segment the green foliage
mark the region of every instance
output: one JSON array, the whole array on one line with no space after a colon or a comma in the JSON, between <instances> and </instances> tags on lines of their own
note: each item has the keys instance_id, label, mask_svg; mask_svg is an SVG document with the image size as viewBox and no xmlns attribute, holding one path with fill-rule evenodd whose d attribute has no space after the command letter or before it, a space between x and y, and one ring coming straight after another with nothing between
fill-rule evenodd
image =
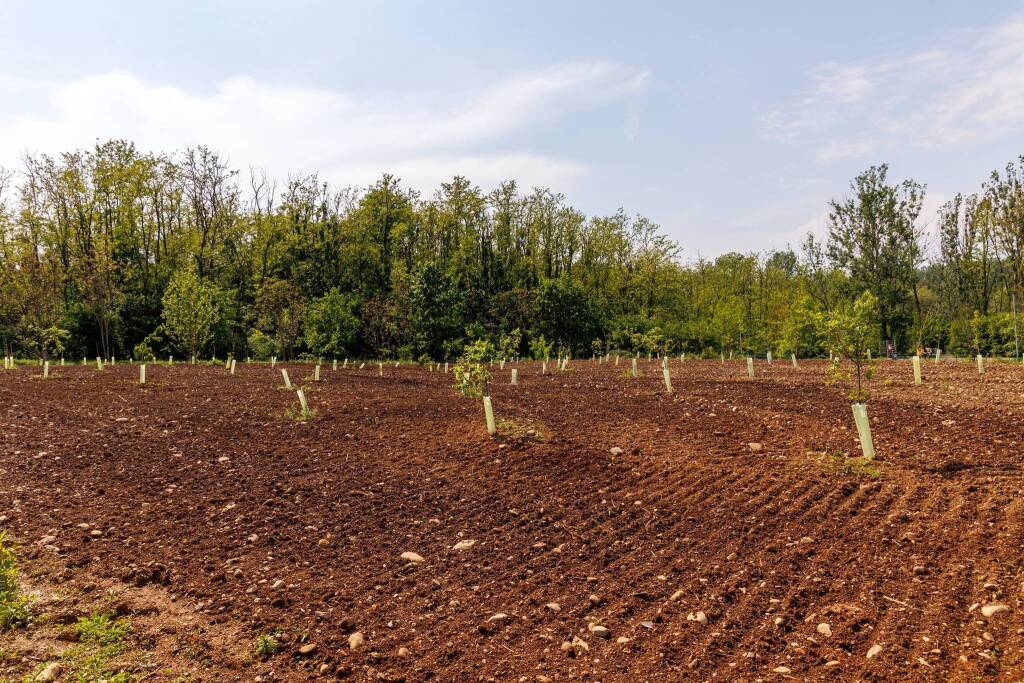
<instances>
[{"instance_id":1,"label":"green foliage","mask_svg":"<svg viewBox=\"0 0 1024 683\"><path fill-rule=\"evenodd\" d=\"M453 368L455 383L454 387L465 396L478 396L487 395L487 385L490 379L490 374L487 364L494 357L494 348L490 343L483 340L477 340L467 345L460 360Z\"/></svg>"},{"instance_id":2,"label":"green foliage","mask_svg":"<svg viewBox=\"0 0 1024 683\"><path fill-rule=\"evenodd\" d=\"M327 294L312 303L308 308L305 326L305 339L307 347L315 354L321 357L336 357L348 355L354 347L361 327L361 321L358 314L359 302L357 297L343 294L336 288L332 288Z\"/></svg>"},{"instance_id":3,"label":"green foliage","mask_svg":"<svg viewBox=\"0 0 1024 683\"><path fill-rule=\"evenodd\" d=\"M826 350L808 313L829 312L868 289L879 301L878 334L903 350L940 345L960 353L1011 354L1016 347L1011 310L1024 291L1024 219L1021 211L1024 159L993 173L976 194L954 196L938 213L939 248L933 263L923 263L919 219L925 187L911 180L892 182L885 165L869 168L853 180L848 198L831 202L826 243L809 236L798 255L789 249L680 260L680 247L648 219L621 211L587 217L548 187L525 192L512 180L484 190L458 175L426 197L386 174L365 191L332 187L315 174L288 179L282 192L272 191L275 181L258 173L245 180L215 152L203 146L172 154L147 153L120 139L55 156L27 155L20 179L0 172L0 344L7 354L161 358L176 349L195 356L231 351L256 357L318 355L457 359L468 339L490 339L507 359L525 351L524 338L534 356L583 355L612 348L653 353L790 352L811 355ZM552 348L537 352L532 343L542 335Z\"/></svg>"},{"instance_id":4,"label":"green foliage","mask_svg":"<svg viewBox=\"0 0 1024 683\"><path fill-rule=\"evenodd\" d=\"M554 349L554 344L548 341L542 333L532 338L529 344L531 356L536 360L545 360L549 359Z\"/></svg>"},{"instance_id":5,"label":"green foliage","mask_svg":"<svg viewBox=\"0 0 1024 683\"><path fill-rule=\"evenodd\" d=\"M303 320L305 316L305 302L300 292L294 284L285 280L273 280L266 283L257 291L255 304L256 328L274 340L275 346L285 360L292 357L295 345L301 336Z\"/></svg>"},{"instance_id":6,"label":"green foliage","mask_svg":"<svg viewBox=\"0 0 1024 683\"><path fill-rule=\"evenodd\" d=\"M895 186L887 183L888 165L872 166L855 178L851 185L852 196L842 202L832 201L829 217L828 255L834 264L850 274L850 291L870 290L877 301L879 330L884 339L892 339L907 328L913 316L912 306L916 274L921 258L920 233L916 223L921 210L925 187L909 179Z\"/></svg>"},{"instance_id":7,"label":"green foliage","mask_svg":"<svg viewBox=\"0 0 1024 683\"><path fill-rule=\"evenodd\" d=\"M124 619L118 619L114 614L98 612L86 617L81 617L74 626L74 631L78 636L80 642L105 646L114 646L122 643L130 631L130 623Z\"/></svg>"},{"instance_id":8,"label":"green foliage","mask_svg":"<svg viewBox=\"0 0 1024 683\"><path fill-rule=\"evenodd\" d=\"M253 653L259 660L266 660L273 656L279 651L280 645L274 634L265 634L259 636L254 644Z\"/></svg>"},{"instance_id":9,"label":"green foliage","mask_svg":"<svg viewBox=\"0 0 1024 683\"><path fill-rule=\"evenodd\" d=\"M63 658L68 666L74 673L76 680L82 683L103 680L113 683L127 683L132 679L127 672L114 673L110 669L113 659L125 651L127 635L131 632L130 622L126 619L120 619L111 614L98 612L86 617L81 617L72 628L78 638L78 645L64 652Z\"/></svg>"},{"instance_id":10,"label":"green foliage","mask_svg":"<svg viewBox=\"0 0 1024 683\"><path fill-rule=\"evenodd\" d=\"M155 360L155 355L153 349L144 340L134 346L132 352L132 358L138 361L151 361Z\"/></svg>"},{"instance_id":11,"label":"green foliage","mask_svg":"<svg viewBox=\"0 0 1024 683\"><path fill-rule=\"evenodd\" d=\"M871 380L872 372L872 363L868 356L870 350L877 341L878 325L878 301L870 291L865 290L852 304L843 302L832 311L818 315L819 333L828 348L836 354L829 369L829 374L832 381L839 384L850 385L849 396L853 402L866 402L870 396L865 383ZM852 365L852 369L843 364L843 359Z\"/></svg>"},{"instance_id":12,"label":"green foliage","mask_svg":"<svg viewBox=\"0 0 1024 683\"><path fill-rule=\"evenodd\" d=\"M70 331L54 325L46 327L39 327L33 324L27 324L24 334L24 342L26 347L30 348L41 358L46 358L63 355L66 343L70 337Z\"/></svg>"},{"instance_id":13,"label":"green foliage","mask_svg":"<svg viewBox=\"0 0 1024 683\"><path fill-rule=\"evenodd\" d=\"M284 411L285 417L291 420L302 422L313 419L317 414L317 410L313 408L302 409L301 403L297 401L296 403L288 406Z\"/></svg>"},{"instance_id":14,"label":"green foliage","mask_svg":"<svg viewBox=\"0 0 1024 683\"><path fill-rule=\"evenodd\" d=\"M507 334L502 335L499 340L499 349L501 358L508 360L517 357L522 343L522 331L517 327Z\"/></svg>"},{"instance_id":15,"label":"green foliage","mask_svg":"<svg viewBox=\"0 0 1024 683\"><path fill-rule=\"evenodd\" d=\"M463 307L462 296L454 278L444 272L436 262L429 262L421 267L414 276L410 295L410 305L415 344L418 351L433 357L443 357L446 351L445 343L459 337L464 326Z\"/></svg>"},{"instance_id":16,"label":"green foliage","mask_svg":"<svg viewBox=\"0 0 1024 683\"><path fill-rule=\"evenodd\" d=\"M250 351L250 355L258 360L266 361L276 354L276 346L273 340L260 330L255 329L249 332L247 339L247 345Z\"/></svg>"},{"instance_id":17,"label":"green foliage","mask_svg":"<svg viewBox=\"0 0 1024 683\"><path fill-rule=\"evenodd\" d=\"M549 279L541 283L537 293L538 325L541 333L565 347L571 352L586 349L591 339L600 332L601 325L599 313L589 295L581 284L567 277L556 279Z\"/></svg>"},{"instance_id":18,"label":"green foliage","mask_svg":"<svg viewBox=\"0 0 1024 683\"><path fill-rule=\"evenodd\" d=\"M969 319L954 320L949 326L946 351L959 355L972 355L980 354L993 357L1013 357L1016 351L1014 319L1012 313L994 313L987 315L976 314ZM1024 352L1024 342L1020 348ZM1018 329L1018 333L1024 330Z\"/></svg>"},{"instance_id":19,"label":"green foliage","mask_svg":"<svg viewBox=\"0 0 1024 683\"><path fill-rule=\"evenodd\" d=\"M220 312L216 301L217 293L215 287L203 281L191 266L177 271L172 278L163 296L163 312L164 328L170 337L187 356L200 356L213 337L213 329L220 319Z\"/></svg>"},{"instance_id":20,"label":"green foliage","mask_svg":"<svg viewBox=\"0 0 1024 683\"><path fill-rule=\"evenodd\" d=\"M22 591L18 582L18 572L15 552L8 542L5 531L0 531L0 631L11 629L26 623L29 617L28 598Z\"/></svg>"}]
</instances>

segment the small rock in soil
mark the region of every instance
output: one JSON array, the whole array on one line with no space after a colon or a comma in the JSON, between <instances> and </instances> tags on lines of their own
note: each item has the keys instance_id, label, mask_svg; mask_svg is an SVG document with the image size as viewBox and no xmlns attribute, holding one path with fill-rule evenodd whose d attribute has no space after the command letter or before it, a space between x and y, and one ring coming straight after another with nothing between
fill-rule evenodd
<instances>
[{"instance_id":1,"label":"small rock in soil","mask_svg":"<svg viewBox=\"0 0 1024 683\"><path fill-rule=\"evenodd\" d=\"M410 653L409 649L405 647L401 647L398 651L398 656L403 657L407 657L411 654Z\"/></svg>"},{"instance_id":2,"label":"small rock in soil","mask_svg":"<svg viewBox=\"0 0 1024 683\"><path fill-rule=\"evenodd\" d=\"M1001 604L990 604L982 607L981 610L982 615L987 619L1000 614L1007 613L1011 610L1007 605Z\"/></svg>"},{"instance_id":3,"label":"small rock in soil","mask_svg":"<svg viewBox=\"0 0 1024 683\"><path fill-rule=\"evenodd\" d=\"M553 602L545 604L545 607L550 610L556 612L560 612L561 608L559 604L560 603Z\"/></svg>"},{"instance_id":4,"label":"small rock in soil","mask_svg":"<svg viewBox=\"0 0 1024 683\"><path fill-rule=\"evenodd\" d=\"M817 632L822 635L829 638L832 636L832 630L829 624L823 622L818 624L817 628Z\"/></svg>"},{"instance_id":5,"label":"small rock in soil","mask_svg":"<svg viewBox=\"0 0 1024 683\"><path fill-rule=\"evenodd\" d=\"M365 639L362 633L357 631L351 634L348 639L349 646L350 650L355 650L362 646L365 642Z\"/></svg>"},{"instance_id":6,"label":"small rock in soil","mask_svg":"<svg viewBox=\"0 0 1024 683\"><path fill-rule=\"evenodd\" d=\"M600 625L592 624L588 627L590 631L596 636L603 639L607 639L611 637L611 631L607 627Z\"/></svg>"},{"instance_id":7,"label":"small rock in soil","mask_svg":"<svg viewBox=\"0 0 1024 683\"><path fill-rule=\"evenodd\" d=\"M613 456L623 455L623 449L619 447L613 447L610 450L610 454Z\"/></svg>"},{"instance_id":8,"label":"small rock in soil","mask_svg":"<svg viewBox=\"0 0 1024 683\"><path fill-rule=\"evenodd\" d=\"M400 558L407 561L415 563L420 563L424 562L424 558L420 555L414 552L407 551L401 554Z\"/></svg>"},{"instance_id":9,"label":"small rock in soil","mask_svg":"<svg viewBox=\"0 0 1024 683\"><path fill-rule=\"evenodd\" d=\"M34 679L38 683L51 683L58 680L58 679L63 672L63 668L61 664L57 662L53 662L45 667Z\"/></svg>"},{"instance_id":10,"label":"small rock in soil","mask_svg":"<svg viewBox=\"0 0 1024 683\"><path fill-rule=\"evenodd\" d=\"M752 442L748 444L749 449L753 452L759 452L763 449L762 443Z\"/></svg>"},{"instance_id":11,"label":"small rock in soil","mask_svg":"<svg viewBox=\"0 0 1024 683\"><path fill-rule=\"evenodd\" d=\"M453 546L453 550L461 551L468 549L472 547L476 544L476 540L462 540L457 543Z\"/></svg>"},{"instance_id":12,"label":"small rock in soil","mask_svg":"<svg viewBox=\"0 0 1024 683\"><path fill-rule=\"evenodd\" d=\"M880 654L882 650L882 646L878 644L874 644L867 652L866 657L870 659Z\"/></svg>"},{"instance_id":13,"label":"small rock in soil","mask_svg":"<svg viewBox=\"0 0 1024 683\"><path fill-rule=\"evenodd\" d=\"M790 674L792 670L788 667L784 666L779 666L772 669L773 673L784 674Z\"/></svg>"},{"instance_id":14,"label":"small rock in soil","mask_svg":"<svg viewBox=\"0 0 1024 683\"><path fill-rule=\"evenodd\" d=\"M309 643L299 648L298 653L301 656L307 656L311 655L316 652L317 648L317 644Z\"/></svg>"}]
</instances>

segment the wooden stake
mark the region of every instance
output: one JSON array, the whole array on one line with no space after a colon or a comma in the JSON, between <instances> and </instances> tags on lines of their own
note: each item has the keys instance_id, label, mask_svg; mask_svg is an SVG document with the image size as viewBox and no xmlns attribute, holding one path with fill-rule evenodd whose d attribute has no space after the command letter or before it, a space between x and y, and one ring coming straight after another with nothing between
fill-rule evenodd
<instances>
[{"instance_id":1,"label":"wooden stake","mask_svg":"<svg viewBox=\"0 0 1024 683\"><path fill-rule=\"evenodd\" d=\"M309 412L308 404L302 388L296 390L297 396L301 405L302 415L304 417L308 416Z\"/></svg>"},{"instance_id":2,"label":"wooden stake","mask_svg":"<svg viewBox=\"0 0 1024 683\"><path fill-rule=\"evenodd\" d=\"M915 385L921 385L922 381L921 370L921 360L919 356L916 355L912 357L913 372L914 376L914 381Z\"/></svg>"},{"instance_id":3,"label":"wooden stake","mask_svg":"<svg viewBox=\"0 0 1024 683\"><path fill-rule=\"evenodd\" d=\"M284 367L281 371L286 389L292 389L292 385L287 371Z\"/></svg>"},{"instance_id":4,"label":"wooden stake","mask_svg":"<svg viewBox=\"0 0 1024 683\"><path fill-rule=\"evenodd\" d=\"M139 383L143 386L146 382L146 364L140 364L140 374Z\"/></svg>"},{"instance_id":5,"label":"wooden stake","mask_svg":"<svg viewBox=\"0 0 1024 683\"><path fill-rule=\"evenodd\" d=\"M512 368L511 371L511 379L510 383L514 386L518 386L518 372L516 368Z\"/></svg>"},{"instance_id":6,"label":"wooden stake","mask_svg":"<svg viewBox=\"0 0 1024 683\"><path fill-rule=\"evenodd\" d=\"M747 361L747 373L750 378L754 378L755 375L754 370L753 358L748 356Z\"/></svg>"}]
</instances>

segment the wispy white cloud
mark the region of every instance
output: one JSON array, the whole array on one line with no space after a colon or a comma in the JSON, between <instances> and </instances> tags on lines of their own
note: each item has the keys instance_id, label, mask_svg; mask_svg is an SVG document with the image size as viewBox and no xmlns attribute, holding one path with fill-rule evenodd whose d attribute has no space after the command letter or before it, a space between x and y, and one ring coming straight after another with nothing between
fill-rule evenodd
<instances>
[{"instance_id":1,"label":"wispy white cloud","mask_svg":"<svg viewBox=\"0 0 1024 683\"><path fill-rule=\"evenodd\" d=\"M0 87L18 102L18 107L0 107L0 165L15 165L23 151L55 153L92 144L96 139L128 138L144 149L169 151L204 143L226 154L236 166L261 165L276 175L314 171L337 183L367 183L385 170L401 175L406 181L428 189L458 172L485 186L513 176L526 183L565 186L587 170L584 162L533 153L518 142L521 133L543 126L555 125L585 110L614 102L627 104L647 87L648 73L605 61L563 64L487 85L468 95L398 98L268 82L244 75L223 80L206 92L145 81L128 71L114 71L63 83L4 82Z\"/></svg>"},{"instance_id":2,"label":"wispy white cloud","mask_svg":"<svg viewBox=\"0 0 1024 683\"><path fill-rule=\"evenodd\" d=\"M873 152L877 149L877 143L871 140L861 140L859 141L849 141L829 143L815 150L815 157L819 162L827 163L852 158L861 158Z\"/></svg>"},{"instance_id":3,"label":"wispy white cloud","mask_svg":"<svg viewBox=\"0 0 1024 683\"><path fill-rule=\"evenodd\" d=\"M936 48L912 53L888 55L856 63L825 63L808 72L806 85L786 103L769 111L762 118L762 133L766 138L810 145L818 161L824 163L870 155L881 150L910 146L919 149L931 149L992 139L1024 131L1024 17L1017 16L987 30L958 33Z\"/></svg>"}]
</instances>

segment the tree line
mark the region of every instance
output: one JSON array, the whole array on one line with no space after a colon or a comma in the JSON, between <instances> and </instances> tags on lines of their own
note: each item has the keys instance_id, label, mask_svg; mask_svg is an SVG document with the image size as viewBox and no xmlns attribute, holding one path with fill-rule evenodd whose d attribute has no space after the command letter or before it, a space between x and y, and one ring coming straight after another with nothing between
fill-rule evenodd
<instances>
[{"instance_id":1,"label":"tree line","mask_svg":"<svg viewBox=\"0 0 1024 683\"><path fill-rule=\"evenodd\" d=\"M872 167L853 180L846 196L831 202L827 237L808 236L799 248L683 261L681 248L647 218L620 210L609 216L587 216L549 188L524 189L511 179L485 191L459 175L427 197L386 173L369 188L333 187L314 174L277 181L256 168L241 173L207 146L172 154L141 152L129 141L113 140L56 156L26 154L18 171L0 169L0 340L8 354L152 358L177 356L455 358L473 341L488 341L505 356L585 355L613 350L717 355L722 352L828 354L815 316L846 306L867 290L878 300L878 340L890 340L902 352L932 345L960 353L1019 354L1015 305L1024 277L1024 158L993 173L973 195L958 195L938 212L935 245L926 238L920 214L926 187L912 180L890 181L886 165Z\"/></svg>"}]
</instances>

